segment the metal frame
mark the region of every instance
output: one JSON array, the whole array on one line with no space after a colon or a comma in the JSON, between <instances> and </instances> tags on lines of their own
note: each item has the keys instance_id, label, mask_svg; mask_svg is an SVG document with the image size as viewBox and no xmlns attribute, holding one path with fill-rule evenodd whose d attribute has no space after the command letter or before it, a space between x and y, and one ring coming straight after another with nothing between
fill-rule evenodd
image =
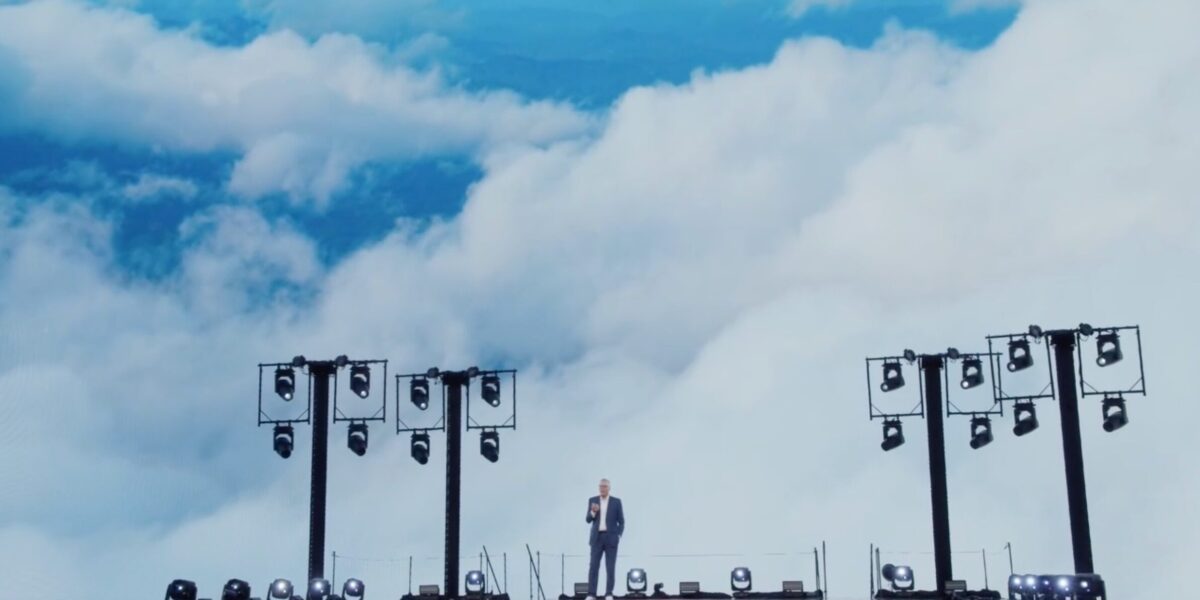
<instances>
[{"instance_id":1,"label":"metal frame","mask_svg":"<svg viewBox=\"0 0 1200 600\"><path fill-rule=\"evenodd\" d=\"M908 417L925 417L924 397L924 386L922 378L918 377L919 400L915 407L906 413L886 413L874 405L873 396L875 386L871 375L873 371L872 364L877 362L881 368L883 363L888 362L907 363L912 367L917 361L909 361L903 356L893 356L871 357L866 358L869 415L870 420L881 419L887 420ZM923 367L916 365L917 372L919 376ZM905 365L901 364L902 370ZM909 382L906 380L906 387Z\"/></svg>"},{"instance_id":2,"label":"metal frame","mask_svg":"<svg viewBox=\"0 0 1200 600\"><path fill-rule=\"evenodd\" d=\"M430 377L430 372L422 373L399 374L395 375L395 410L396 434L411 433L427 433L433 431L445 431L446 425L446 389L439 376ZM433 385L437 385L441 392L441 404L442 414L432 426L426 427L411 427L401 417L401 390L407 387L400 384L402 379L414 380L421 379L428 381L432 392Z\"/></svg>"},{"instance_id":3,"label":"metal frame","mask_svg":"<svg viewBox=\"0 0 1200 600\"><path fill-rule=\"evenodd\" d=\"M1077 340L1076 347L1079 384L1079 392L1081 397L1094 396L1121 395L1146 395L1144 362L1142 355L1142 346L1140 332L1140 326L1134 325L1130 326L1119 326L1099 328L1093 328L1092 336L1085 336L1076 329ZM1134 331L1137 351L1139 376L1129 389L1099 390L1088 383L1084 376L1082 348L1082 340L1089 338L1093 339L1103 333L1117 333L1130 330ZM1097 366L1089 368L1105 368Z\"/></svg>"},{"instance_id":4,"label":"metal frame","mask_svg":"<svg viewBox=\"0 0 1200 600\"><path fill-rule=\"evenodd\" d=\"M346 367L363 366L369 367L374 364L383 364L383 388L379 396L381 405L379 409L370 417L346 417L338 407L338 379L341 368L334 372L333 389L333 400L332 407L333 423L346 422L354 423L359 422L365 423L373 421L386 422L386 408L388 376L388 361L384 359L376 359L372 360L360 360L348 361Z\"/></svg>"},{"instance_id":5,"label":"metal frame","mask_svg":"<svg viewBox=\"0 0 1200 600\"><path fill-rule=\"evenodd\" d=\"M488 431L486 430L516 429L516 370L510 369L479 371L476 377L482 377L488 375L495 375L500 376L509 375L511 394L511 414L505 421L499 424L491 424L481 425L471 418L471 389L470 378L466 384L466 391L465 400L466 408L465 419L467 431L478 430Z\"/></svg>"},{"instance_id":6,"label":"metal frame","mask_svg":"<svg viewBox=\"0 0 1200 600\"><path fill-rule=\"evenodd\" d=\"M466 404L465 430L480 429L492 430L516 428L516 370L481 370L474 366L460 371L442 370L434 366L423 373L396 375L396 433L442 431L446 434L446 513L443 594L448 597L456 597L458 593L460 527L461 511L461 461L463 420L463 404ZM510 383L512 390L512 413L509 419L498 425L480 425L470 418L470 382L477 377L504 374L511 374ZM442 385L443 416L433 427L411 427L400 418L400 392L403 387L400 382L402 378L436 380Z\"/></svg>"},{"instance_id":7,"label":"metal frame","mask_svg":"<svg viewBox=\"0 0 1200 600\"><path fill-rule=\"evenodd\" d=\"M1044 338L1047 349L1047 364L1051 376L1050 393L1028 398L1031 405L1039 398L1051 397L1058 402L1071 533L1075 573L1094 573L1090 521L1088 513L1086 484L1080 427L1080 399L1089 396L1145 395L1145 375L1139 326L1094 327L1084 322L1074 327L1044 331L1040 326L1031 325L1027 333L1001 336L988 336L989 349L993 339L1033 338L1036 342ZM1139 376L1130 388L1119 390L1099 390L1084 381L1082 344L1085 340L1104 333L1114 333L1133 329L1137 347ZM1000 390L996 400L1018 399L1016 397L1006 397Z\"/></svg>"},{"instance_id":8,"label":"metal frame","mask_svg":"<svg viewBox=\"0 0 1200 600\"><path fill-rule=\"evenodd\" d=\"M1022 333L990 335L986 337L988 344L988 354L994 356L994 361L992 365L993 379L993 391L994 401L1001 404L1006 401L1035 401L1041 399L1055 399L1054 391L1055 379L1053 371L1053 362L1049 343L1042 344L1042 339L1047 336L1036 337L1027 332ZM1046 350L1046 368L1050 379L1039 394L1010 396L1005 393L1003 387L1003 372L1007 370L1001 363L1002 359L1007 356L1007 349L1004 352L996 352L994 346L995 340L1003 340L1007 348L1007 343L1019 339L1029 340L1031 345L1044 345ZM1033 352L1032 346L1030 352L1032 358Z\"/></svg>"},{"instance_id":9,"label":"metal frame","mask_svg":"<svg viewBox=\"0 0 1200 600\"><path fill-rule=\"evenodd\" d=\"M962 363L963 359L976 358L982 360L987 359L991 376L988 382L993 388L993 405L984 411L964 411L958 408L951 400L950 389L961 389L961 386L950 386L948 376L949 370L949 363L944 370L945 374L944 390L946 409L946 416L964 415L973 417L982 416L1004 416L1003 404L996 400L996 390L998 383L996 376L996 359L998 355L990 351L985 353L959 353L959 359L952 359L948 356L943 356L947 363L954 362Z\"/></svg>"},{"instance_id":10,"label":"metal frame","mask_svg":"<svg viewBox=\"0 0 1200 600\"><path fill-rule=\"evenodd\" d=\"M306 365L297 366L290 362L285 363L259 363L258 410L257 425L260 427L264 425L291 424L301 423L306 424L311 424L312 399L312 387L311 374ZM288 367L305 373L307 383L306 388L307 403L305 409L298 417L290 419L273 419L263 410L263 385L264 379L263 375L264 369L271 369L272 373L278 367Z\"/></svg>"}]
</instances>

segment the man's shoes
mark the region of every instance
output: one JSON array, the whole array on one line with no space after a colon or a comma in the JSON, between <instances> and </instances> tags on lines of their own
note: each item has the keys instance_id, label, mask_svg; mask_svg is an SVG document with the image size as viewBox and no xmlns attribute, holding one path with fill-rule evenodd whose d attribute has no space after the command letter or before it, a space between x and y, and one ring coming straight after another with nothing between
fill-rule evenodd
<instances>
[{"instance_id":1,"label":"man's shoes","mask_svg":"<svg viewBox=\"0 0 1200 600\"><path fill-rule=\"evenodd\" d=\"M605 600L614 600L614 598L612 594L610 594L606 596Z\"/></svg>"},{"instance_id":2,"label":"man's shoes","mask_svg":"<svg viewBox=\"0 0 1200 600\"><path fill-rule=\"evenodd\" d=\"M596 600L594 596L588 595L585 600Z\"/></svg>"}]
</instances>

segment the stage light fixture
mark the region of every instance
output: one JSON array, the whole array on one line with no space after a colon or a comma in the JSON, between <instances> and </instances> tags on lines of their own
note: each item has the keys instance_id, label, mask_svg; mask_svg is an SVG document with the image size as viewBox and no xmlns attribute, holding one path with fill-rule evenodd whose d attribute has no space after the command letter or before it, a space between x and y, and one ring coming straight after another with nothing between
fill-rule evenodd
<instances>
[{"instance_id":1,"label":"stage light fixture","mask_svg":"<svg viewBox=\"0 0 1200 600\"><path fill-rule=\"evenodd\" d=\"M1013 339L1008 344L1008 352L1009 360L1007 364L1007 369L1011 372L1023 370L1033 365L1033 358L1031 353L1029 340L1025 339Z\"/></svg>"},{"instance_id":2,"label":"stage light fixture","mask_svg":"<svg viewBox=\"0 0 1200 600\"><path fill-rule=\"evenodd\" d=\"M1054 597L1054 577L1048 575L1038 576L1036 593L1040 596L1049 599Z\"/></svg>"},{"instance_id":3,"label":"stage light fixture","mask_svg":"<svg viewBox=\"0 0 1200 600\"><path fill-rule=\"evenodd\" d=\"M916 361L917 355L913 350L909 349L905 349L903 352L903 356L905 360L911 364Z\"/></svg>"},{"instance_id":4,"label":"stage light fixture","mask_svg":"<svg viewBox=\"0 0 1200 600\"><path fill-rule=\"evenodd\" d=\"M883 421L883 440L881 444L882 451L890 451L904 444L905 440L903 433L901 421L897 418Z\"/></svg>"},{"instance_id":5,"label":"stage light fixture","mask_svg":"<svg viewBox=\"0 0 1200 600\"><path fill-rule=\"evenodd\" d=\"M440 586L433 584L423 584L418 586L418 596L440 596Z\"/></svg>"},{"instance_id":6,"label":"stage light fixture","mask_svg":"<svg viewBox=\"0 0 1200 600\"><path fill-rule=\"evenodd\" d=\"M1039 425L1036 413L1035 405L1031 402L1018 402L1013 404L1014 416L1014 424L1013 431L1016 436L1023 436L1037 429Z\"/></svg>"},{"instance_id":7,"label":"stage light fixture","mask_svg":"<svg viewBox=\"0 0 1200 600\"><path fill-rule=\"evenodd\" d=\"M1101 600L1106 597L1105 583L1099 575L1093 574L1079 574L1074 577L1074 598L1083 599L1094 599Z\"/></svg>"},{"instance_id":8,"label":"stage light fixture","mask_svg":"<svg viewBox=\"0 0 1200 600\"><path fill-rule=\"evenodd\" d=\"M501 404L500 393L501 384L499 375L493 374L488 374L481 377L481 396L487 403L493 407L497 407Z\"/></svg>"},{"instance_id":9,"label":"stage light fixture","mask_svg":"<svg viewBox=\"0 0 1200 600\"><path fill-rule=\"evenodd\" d=\"M250 600L251 594L251 587L248 582L235 578L227 581L223 588L221 600Z\"/></svg>"},{"instance_id":10,"label":"stage light fixture","mask_svg":"<svg viewBox=\"0 0 1200 600\"><path fill-rule=\"evenodd\" d=\"M363 600L365 593L365 586L362 581L351 577L344 582L342 596L345 599Z\"/></svg>"},{"instance_id":11,"label":"stage light fixture","mask_svg":"<svg viewBox=\"0 0 1200 600\"><path fill-rule=\"evenodd\" d=\"M745 567L737 567L732 570L730 576L730 583L732 591L736 593L743 593L752 591L752 575L750 569Z\"/></svg>"},{"instance_id":12,"label":"stage light fixture","mask_svg":"<svg viewBox=\"0 0 1200 600\"><path fill-rule=\"evenodd\" d=\"M424 432L414 432L411 439L410 446L410 452L413 459L420 464L424 465L428 463L431 448L430 445L430 437L428 433Z\"/></svg>"},{"instance_id":13,"label":"stage light fixture","mask_svg":"<svg viewBox=\"0 0 1200 600\"><path fill-rule=\"evenodd\" d=\"M647 576L645 570L640 568L633 568L628 571L627 576L627 591L632 594L644 594L647 589Z\"/></svg>"},{"instance_id":14,"label":"stage light fixture","mask_svg":"<svg viewBox=\"0 0 1200 600\"><path fill-rule=\"evenodd\" d=\"M889 582L894 590L899 591L908 591L914 589L914 579L911 567L905 566L897 566L889 563L883 566L881 572L885 580Z\"/></svg>"},{"instance_id":15,"label":"stage light fixture","mask_svg":"<svg viewBox=\"0 0 1200 600\"><path fill-rule=\"evenodd\" d=\"M1080 334L1086 337L1093 335L1094 329L1092 325L1085 323L1080 323L1078 329Z\"/></svg>"},{"instance_id":16,"label":"stage light fixture","mask_svg":"<svg viewBox=\"0 0 1200 600\"><path fill-rule=\"evenodd\" d=\"M700 583L696 581L681 581L679 584L679 595L692 595L699 594L701 590L700 587Z\"/></svg>"},{"instance_id":17,"label":"stage light fixture","mask_svg":"<svg viewBox=\"0 0 1200 600\"><path fill-rule=\"evenodd\" d=\"M890 361L883 363L882 367L883 371L883 381L880 385L880 389L884 392L889 392L904 386L905 382L903 376L901 364L898 362Z\"/></svg>"},{"instance_id":18,"label":"stage light fixture","mask_svg":"<svg viewBox=\"0 0 1200 600\"><path fill-rule=\"evenodd\" d=\"M1057 593L1064 595L1069 594L1073 587L1073 578L1066 576L1058 576L1056 583Z\"/></svg>"},{"instance_id":19,"label":"stage light fixture","mask_svg":"<svg viewBox=\"0 0 1200 600\"><path fill-rule=\"evenodd\" d=\"M291 600L293 593L293 585L288 579L280 578L274 581L270 587L270 598L277 600Z\"/></svg>"},{"instance_id":20,"label":"stage light fixture","mask_svg":"<svg viewBox=\"0 0 1200 600\"><path fill-rule=\"evenodd\" d=\"M782 589L783 593L803 593L804 589L803 580L784 580L782 583Z\"/></svg>"},{"instance_id":21,"label":"stage light fixture","mask_svg":"<svg viewBox=\"0 0 1200 600\"><path fill-rule=\"evenodd\" d=\"M429 407L430 385L428 379L415 378L410 381L410 402L419 409L423 411Z\"/></svg>"},{"instance_id":22,"label":"stage light fixture","mask_svg":"<svg viewBox=\"0 0 1200 600\"><path fill-rule=\"evenodd\" d=\"M946 352L946 357L951 360L957 360L961 358L961 353L957 348L953 347L949 347Z\"/></svg>"},{"instance_id":23,"label":"stage light fixture","mask_svg":"<svg viewBox=\"0 0 1200 600\"><path fill-rule=\"evenodd\" d=\"M328 600L331 590L331 585L329 581L323 578L313 578L309 584L306 600Z\"/></svg>"},{"instance_id":24,"label":"stage light fixture","mask_svg":"<svg viewBox=\"0 0 1200 600\"><path fill-rule=\"evenodd\" d=\"M175 579L167 586L164 600L196 600L197 594L197 585L192 581L180 579Z\"/></svg>"},{"instance_id":25,"label":"stage light fixture","mask_svg":"<svg viewBox=\"0 0 1200 600\"><path fill-rule=\"evenodd\" d=\"M1123 427L1128 424L1128 415L1124 398L1121 396L1109 396L1104 398L1102 402L1103 428L1106 432L1112 432Z\"/></svg>"},{"instance_id":26,"label":"stage light fixture","mask_svg":"<svg viewBox=\"0 0 1200 600\"><path fill-rule=\"evenodd\" d=\"M370 370L368 366L364 365L356 365L351 367L350 372L350 390L361 398L368 398L370 391Z\"/></svg>"},{"instance_id":27,"label":"stage light fixture","mask_svg":"<svg viewBox=\"0 0 1200 600\"><path fill-rule=\"evenodd\" d=\"M362 456L366 453L368 446L368 427L366 423L351 423L348 428L347 447L358 456Z\"/></svg>"},{"instance_id":28,"label":"stage light fixture","mask_svg":"<svg viewBox=\"0 0 1200 600\"><path fill-rule=\"evenodd\" d=\"M480 443L480 451L483 457L493 463L498 462L500 450L499 432L490 430L481 432Z\"/></svg>"},{"instance_id":29,"label":"stage light fixture","mask_svg":"<svg viewBox=\"0 0 1200 600\"><path fill-rule=\"evenodd\" d=\"M1096 337L1097 353L1096 363L1101 367L1106 367L1122 360L1123 356L1120 344L1119 335L1114 331L1100 334Z\"/></svg>"},{"instance_id":30,"label":"stage light fixture","mask_svg":"<svg viewBox=\"0 0 1200 600\"><path fill-rule=\"evenodd\" d=\"M289 458L292 453L294 446L294 429L292 425L288 424L278 424L274 427L273 434L273 443L274 451L281 457L285 459Z\"/></svg>"},{"instance_id":31,"label":"stage light fixture","mask_svg":"<svg viewBox=\"0 0 1200 600\"><path fill-rule=\"evenodd\" d=\"M984 377L982 369L982 360L976 357L967 358L962 361L962 373L961 386L963 390L974 388L980 385L984 382Z\"/></svg>"},{"instance_id":32,"label":"stage light fixture","mask_svg":"<svg viewBox=\"0 0 1200 600\"><path fill-rule=\"evenodd\" d=\"M1020 575L1015 575L1010 576L1008 583L1009 598L1018 598L1022 589L1022 579Z\"/></svg>"},{"instance_id":33,"label":"stage light fixture","mask_svg":"<svg viewBox=\"0 0 1200 600\"><path fill-rule=\"evenodd\" d=\"M478 570L471 570L466 573L465 580L465 589L468 596L477 596L482 595L484 590L486 581L483 572Z\"/></svg>"},{"instance_id":34,"label":"stage light fixture","mask_svg":"<svg viewBox=\"0 0 1200 600\"><path fill-rule=\"evenodd\" d=\"M295 388L295 370L290 367L277 367L275 371L274 386L276 394L286 401L290 401L294 398Z\"/></svg>"},{"instance_id":35,"label":"stage light fixture","mask_svg":"<svg viewBox=\"0 0 1200 600\"><path fill-rule=\"evenodd\" d=\"M976 416L971 418L971 433L970 448L975 449L981 448L992 442L994 438L992 430L990 417L985 416Z\"/></svg>"}]
</instances>

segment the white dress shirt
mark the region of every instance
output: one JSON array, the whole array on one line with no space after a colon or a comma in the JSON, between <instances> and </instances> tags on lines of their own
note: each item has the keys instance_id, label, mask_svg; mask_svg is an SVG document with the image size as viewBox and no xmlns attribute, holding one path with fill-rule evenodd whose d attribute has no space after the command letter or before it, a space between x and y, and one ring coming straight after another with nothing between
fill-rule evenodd
<instances>
[{"instance_id":1,"label":"white dress shirt","mask_svg":"<svg viewBox=\"0 0 1200 600\"><path fill-rule=\"evenodd\" d=\"M608 497L601 497L600 500L599 523L599 532L606 532L606 518L608 502Z\"/></svg>"}]
</instances>

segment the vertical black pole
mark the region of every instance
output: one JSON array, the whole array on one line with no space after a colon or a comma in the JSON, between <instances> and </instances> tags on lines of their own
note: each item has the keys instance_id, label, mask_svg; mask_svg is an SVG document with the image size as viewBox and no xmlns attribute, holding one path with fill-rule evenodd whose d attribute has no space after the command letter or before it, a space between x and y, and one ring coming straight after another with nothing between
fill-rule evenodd
<instances>
[{"instance_id":1,"label":"vertical black pole","mask_svg":"<svg viewBox=\"0 0 1200 600\"><path fill-rule=\"evenodd\" d=\"M942 400L942 386L944 362L942 356L922 356L921 365L924 378L925 406L925 417L928 435L931 501L932 506L936 580L937 591L945 592L946 582L953 579L951 557L947 480L945 456L944 427Z\"/></svg>"},{"instance_id":2,"label":"vertical black pole","mask_svg":"<svg viewBox=\"0 0 1200 600\"><path fill-rule=\"evenodd\" d=\"M821 588L823 597L828 597L828 592L827 588L828 584L827 563L826 543L823 539L821 549L823 578L825 587Z\"/></svg>"},{"instance_id":3,"label":"vertical black pole","mask_svg":"<svg viewBox=\"0 0 1200 600\"><path fill-rule=\"evenodd\" d=\"M324 559L327 467L330 381L335 369L333 363L323 362L313 362L308 364L314 385L313 428L313 439L311 469L310 520L308 569L309 580L324 577Z\"/></svg>"},{"instance_id":4,"label":"vertical black pole","mask_svg":"<svg viewBox=\"0 0 1200 600\"><path fill-rule=\"evenodd\" d=\"M446 597L458 597L460 512L462 390L467 381L464 373L453 372L444 374L443 383L447 389L447 404L446 417L447 439L446 490L445 557L444 584Z\"/></svg>"},{"instance_id":5,"label":"vertical black pole","mask_svg":"<svg viewBox=\"0 0 1200 600\"><path fill-rule=\"evenodd\" d=\"M982 562L983 566L984 578L984 590L989 589L988 570L986 556L986 549L981 549Z\"/></svg>"},{"instance_id":6,"label":"vertical black pole","mask_svg":"<svg viewBox=\"0 0 1200 600\"><path fill-rule=\"evenodd\" d=\"M872 543L869 554L869 566L870 584L871 596L874 597L875 593L876 571L874 557L874 548Z\"/></svg>"},{"instance_id":7,"label":"vertical black pole","mask_svg":"<svg viewBox=\"0 0 1200 600\"><path fill-rule=\"evenodd\" d=\"M1075 331L1060 331L1052 334L1051 341L1054 347L1056 380L1060 413L1075 572L1080 573L1094 573L1080 427L1075 364Z\"/></svg>"}]
</instances>

